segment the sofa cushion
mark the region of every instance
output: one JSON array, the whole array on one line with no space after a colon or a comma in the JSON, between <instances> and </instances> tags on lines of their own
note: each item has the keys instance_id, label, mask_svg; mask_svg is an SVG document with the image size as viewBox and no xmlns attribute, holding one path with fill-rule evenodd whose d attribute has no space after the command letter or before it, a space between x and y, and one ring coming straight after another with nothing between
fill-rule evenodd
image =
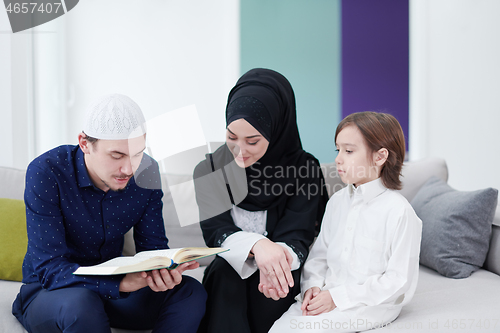
<instances>
[{"instance_id":1,"label":"sofa cushion","mask_svg":"<svg viewBox=\"0 0 500 333\"><path fill-rule=\"evenodd\" d=\"M485 270L480 269L467 279L449 279L426 267L420 265L418 285L412 300L404 306L398 318L383 328L367 331L367 333L384 332L412 333L433 332L446 332L477 333L498 332L500 325L498 314L500 310L500 302L498 302L498 290L500 290L500 281L499 276Z\"/></svg>"},{"instance_id":2,"label":"sofa cushion","mask_svg":"<svg viewBox=\"0 0 500 333\"><path fill-rule=\"evenodd\" d=\"M448 168L445 160L440 158L430 157L432 158L421 159L421 160L405 162L403 166L401 179L403 188L399 191L410 203L420 189L431 177L435 176L446 182L448 179Z\"/></svg>"},{"instance_id":3,"label":"sofa cushion","mask_svg":"<svg viewBox=\"0 0 500 333\"><path fill-rule=\"evenodd\" d=\"M25 170L21 170L7 167L0 167L0 198L6 198L17 199L22 200L23 198L25 183Z\"/></svg>"},{"instance_id":4,"label":"sofa cushion","mask_svg":"<svg viewBox=\"0 0 500 333\"><path fill-rule=\"evenodd\" d=\"M0 279L14 281L22 281L22 263L27 247L27 238L26 223L25 206L23 201L14 199L0 198Z\"/></svg>"},{"instance_id":5,"label":"sofa cushion","mask_svg":"<svg viewBox=\"0 0 500 333\"><path fill-rule=\"evenodd\" d=\"M445 276L455 278L466 278L483 265L488 251L493 219L497 204L498 190L491 188L469 192L461 192L453 189L443 181L433 176L418 192L411 203L417 214L423 221L420 263L435 270Z\"/></svg>"}]
</instances>

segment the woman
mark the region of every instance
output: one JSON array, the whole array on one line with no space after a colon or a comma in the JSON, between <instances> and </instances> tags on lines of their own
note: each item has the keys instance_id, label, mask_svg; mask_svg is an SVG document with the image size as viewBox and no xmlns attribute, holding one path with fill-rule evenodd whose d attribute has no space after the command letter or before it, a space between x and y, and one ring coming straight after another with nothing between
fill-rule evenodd
<instances>
[{"instance_id":1,"label":"woman","mask_svg":"<svg viewBox=\"0 0 500 333\"><path fill-rule=\"evenodd\" d=\"M266 69L253 69L242 76L229 94L226 112L226 143L197 166L194 176L203 234L207 247L220 246L231 250L215 258L205 272L203 283L208 293L207 310L206 315L200 326L200 332L267 332L272 325L290 306L299 292L300 268L304 262L325 208L328 197L318 160L302 149L296 121L295 99L292 87L286 78L277 72Z\"/></svg>"}]
</instances>

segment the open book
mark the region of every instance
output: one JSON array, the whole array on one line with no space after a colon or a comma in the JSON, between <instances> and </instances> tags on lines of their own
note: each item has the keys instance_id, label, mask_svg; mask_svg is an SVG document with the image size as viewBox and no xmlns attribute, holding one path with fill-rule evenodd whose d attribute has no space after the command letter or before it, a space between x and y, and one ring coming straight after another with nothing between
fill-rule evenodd
<instances>
[{"instance_id":1,"label":"open book","mask_svg":"<svg viewBox=\"0 0 500 333\"><path fill-rule=\"evenodd\" d=\"M127 256L114 258L103 263L92 266L80 267L72 274L79 275L112 275L146 271L165 268L170 269L174 269L179 265L186 262L192 261L227 251L228 249L221 248L188 247L184 248L143 251L138 253L134 256Z\"/></svg>"}]
</instances>

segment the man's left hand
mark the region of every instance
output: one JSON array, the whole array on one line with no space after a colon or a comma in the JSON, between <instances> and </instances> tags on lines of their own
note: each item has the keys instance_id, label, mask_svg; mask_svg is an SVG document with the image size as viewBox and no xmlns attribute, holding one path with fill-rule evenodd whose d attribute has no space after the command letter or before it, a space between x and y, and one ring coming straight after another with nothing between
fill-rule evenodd
<instances>
[{"instance_id":1,"label":"man's left hand","mask_svg":"<svg viewBox=\"0 0 500 333\"><path fill-rule=\"evenodd\" d=\"M146 279L148 285L153 291L158 292L162 292L167 290L172 289L182 281L182 273L187 270L191 270L199 267L199 263L195 261L191 261L180 265L175 269L171 270L163 269L159 270L155 270L148 272L142 272L141 276Z\"/></svg>"}]
</instances>

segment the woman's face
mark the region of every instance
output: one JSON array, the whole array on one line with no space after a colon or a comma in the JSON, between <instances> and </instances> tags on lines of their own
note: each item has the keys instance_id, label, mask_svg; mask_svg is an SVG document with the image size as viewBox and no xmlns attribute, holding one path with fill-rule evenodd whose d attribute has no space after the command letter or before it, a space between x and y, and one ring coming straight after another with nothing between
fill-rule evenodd
<instances>
[{"instance_id":1,"label":"woman's face","mask_svg":"<svg viewBox=\"0 0 500 333\"><path fill-rule=\"evenodd\" d=\"M269 143L253 126L244 119L242 118L234 121L227 126L226 141L228 147L233 154L238 165L243 168L249 167L259 160L265 153L268 149Z\"/></svg>"}]
</instances>

